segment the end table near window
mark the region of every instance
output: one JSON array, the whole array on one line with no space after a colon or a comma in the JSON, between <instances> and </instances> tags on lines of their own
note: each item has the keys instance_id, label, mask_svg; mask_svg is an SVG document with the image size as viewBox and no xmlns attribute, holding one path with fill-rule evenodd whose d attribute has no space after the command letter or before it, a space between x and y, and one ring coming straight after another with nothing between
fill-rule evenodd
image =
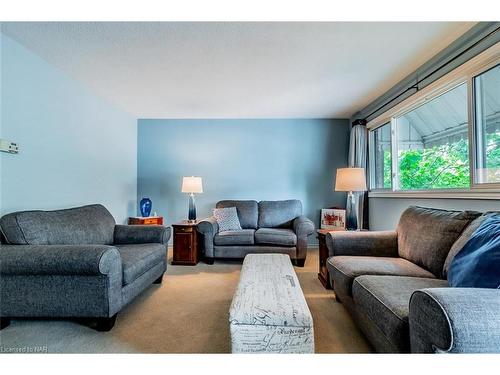
<instances>
[{"instance_id":1,"label":"end table near window","mask_svg":"<svg viewBox=\"0 0 500 375\"><path fill-rule=\"evenodd\" d=\"M329 257L329 252L328 248L326 244L326 237L328 233L335 231L343 231L346 229L317 229L317 236L319 244L319 269L318 278L326 290L327 289L333 289L330 283L329 274L327 266L327 260Z\"/></svg>"},{"instance_id":2,"label":"end table near window","mask_svg":"<svg viewBox=\"0 0 500 375\"><path fill-rule=\"evenodd\" d=\"M173 254L172 265L196 265L200 258L200 245L198 239L198 233L196 228L199 221L186 221L188 220L172 224L173 230Z\"/></svg>"}]
</instances>

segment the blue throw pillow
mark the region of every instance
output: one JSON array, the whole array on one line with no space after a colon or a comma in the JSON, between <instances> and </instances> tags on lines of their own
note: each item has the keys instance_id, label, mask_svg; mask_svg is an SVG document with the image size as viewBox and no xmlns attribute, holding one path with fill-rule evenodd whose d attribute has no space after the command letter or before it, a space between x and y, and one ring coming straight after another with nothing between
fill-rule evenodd
<instances>
[{"instance_id":1,"label":"blue throw pillow","mask_svg":"<svg viewBox=\"0 0 500 375\"><path fill-rule=\"evenodd\" d=\"M500 215L496 215L485 220L471 236L464 246L455 257L450 266L448 274L448 282L451 287L500 288Z\"/></svg>"}]
</instances>

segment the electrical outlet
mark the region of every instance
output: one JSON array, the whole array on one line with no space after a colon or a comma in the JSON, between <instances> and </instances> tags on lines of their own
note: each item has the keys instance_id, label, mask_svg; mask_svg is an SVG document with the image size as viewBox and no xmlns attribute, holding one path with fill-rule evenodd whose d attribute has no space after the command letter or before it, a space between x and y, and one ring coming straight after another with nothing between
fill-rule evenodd
<instances>
[{"instance_id":1,"label":"electrical outlet","mask_svg":"<svg viewBox=\"0 0 500 375\"><path fill-rule=\"evenodd\" d=\"M0 139L0 151L8 153L17 154L19 151L19 144L12 142L9 141L4 139Z\"/></svg>"}]
</instances>

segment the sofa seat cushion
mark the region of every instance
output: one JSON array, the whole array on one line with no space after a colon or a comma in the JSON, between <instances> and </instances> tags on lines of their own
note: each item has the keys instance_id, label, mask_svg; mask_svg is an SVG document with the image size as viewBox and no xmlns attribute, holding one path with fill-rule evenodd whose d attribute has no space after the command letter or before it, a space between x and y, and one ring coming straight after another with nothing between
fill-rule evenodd
<instances>
[{"instance_id":1,"label":"sofa seat cushion","mask_svg":"<svg viewBox=\"0 0 500 375\"><path fill-rule=\"evenodd\" d=\"M237 245L254 245L254 239L255 229L244 229L242 230L228 231L224 231L217 233L214 237L214 244L218 246Z\"/></svg>"},{"instance_id":2,"label":"sofa seat cushion","mask_svg":"<svg viewBox=\"0 0 500 375\"><path fill-rule=\"evenodd\" d=\"M297 237L293 231L289 229L265 228L259 228L255 233L255 240L256 244L276 245L283 246L296 246L297 242Z\"/></svg>"},{"instance_id":3,"label":"sofa seat cushion","mask_svg":"<svg viewBox=\"0 0 500 375\"><path fill-rule=\"evenodd\" d=\"M243 246L239 245L229 246L219 246L215 245L214 248L214 258L239 259L244 259L246 255L251 254L264 254L268 253L283 254L287 254L292 259L296 259L296 248L294 247L270 245L251 245Z\"/></svg>"},{"instance_id":4,"label":"sofa seat cushion","mask_svg":"<svg viewBox=\"0 0 500 375\"><path fill-rule=\"evenodd\" d=\"M410 352L410 347L408 317L409 311L409 303L411 295L417 290L427 288L438 288L447 287L447 281L438 279L416 277L382 276L365 275L356 278L353 283L352 292L357 313L362 314L370 320L378 329L380 334L384 335L388 342L392 344L392 352Z\"/></svg>"},{"instance_id":5,"label":"sofa seat cushion","mask_svg":"<svg viewBox=\"0 0 500 375\"><path fill-rule=\"evenodd\" d=\"M166 262L167 252L165 245L153 243L147 244L116 245L114 246L119 250L122 262L123 281L122 284L127 286L156 265L162 262Z\"/></svg>"},{"instance_id":6,"label":"sofa seat cushion","mask_svg":"<svg viewBox=\"0 0 500 375\"><path fill-rule=\"evenodd\" d=\"M436 278L433 274L426 270L402 258L384 257L356 256L335 256L328 259L327 266L333 278L335 291L343 295L352 296L352 285L355 278L364 275L381 275L404 276L431 278Z\"/></svg>"}]
</instances>

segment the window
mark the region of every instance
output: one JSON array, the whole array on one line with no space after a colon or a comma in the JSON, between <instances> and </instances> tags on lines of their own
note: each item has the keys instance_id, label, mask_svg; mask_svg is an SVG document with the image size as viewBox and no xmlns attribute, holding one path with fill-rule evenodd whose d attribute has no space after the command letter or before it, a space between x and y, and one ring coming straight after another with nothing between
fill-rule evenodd
<instances>
[{"instance_id":1,"label":"window","mask_svg":"<svg viewBox=\"0 0 500 375\"><path fill-rule=\"evenodd\" d=\"M392 197L498 199L500 195L500 44L496 44L424 88L417 89L415 93L369 122L369 168L371 196Z\"/></svg>"},{"instance_id":2,"label":"window","mask_svg":"<svg viewBox=\"0 0 500 375\"><path fill-rule=\"evenodd\" d=\"M386 123L375 130L371 132L371 144L372 154L371 156L374 160L374 167L371 173L371 188L376 189L392 189L392 161L391 138L391 127L390 123Z\"/></svg>"},{"instance_id":3,"label":"window","mask_svg":"<svg viewBox=\"0 0 500 375\"><path fill-rule=\"evenodd\" d=\"M500 183L500 64L493 68L475 77L473 81L474 90L475 116L475 125L476 159L475 166L476 170L475 177L475 182L479 184L484 183Z\"/></svg>"},{"instance_id":4,"label":"window","mask_svg":"<svg viewBox=\"0 0 500 375\"><path fill-rule=\"evenodd\" d=\"M456 87L395 118L397 157L397 177L396 182L398 190L464 189L470 187L467 100L467 85L465 82Z\"/></svg>"}]
</instances>

